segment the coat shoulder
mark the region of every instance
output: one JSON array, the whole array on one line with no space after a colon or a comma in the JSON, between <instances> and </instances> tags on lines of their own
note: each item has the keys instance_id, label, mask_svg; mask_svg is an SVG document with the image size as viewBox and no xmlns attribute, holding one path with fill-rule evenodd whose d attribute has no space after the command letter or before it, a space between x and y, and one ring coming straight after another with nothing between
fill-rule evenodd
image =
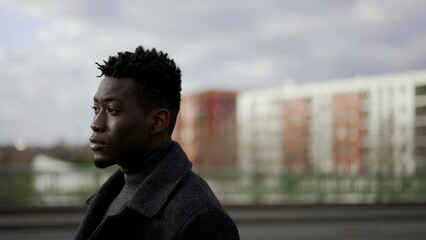
<instances>
[{"instance_id":1,"label":"coat shoulder","mask_svg":"<svg viewBox=\"0 0 426 240\"><path fill-rule=\"evenodd\" d=\"M180 209L185 212L189 215L203 211L209 209L219 209L223 210L223 208L219 201L205 180L193 172L191 171L185 179L177 189L173 196L168 204L167 208Z\"/></svg>"},{"instance_id":2,"label":"coat shoulder","mask_svg":"<svg viewBox=\"0 0 426 240\"><path fill-rule=\"evenodd\" d=\"M194 239L200 239L211 240L215 239L232 240L239 240L239 234L236 225L228 215L223 213L222 211L211 209L197 214L186 223L181 229L177 235L176 239L183 240Z\"/></svg>"},{"instance_id":3,"label":"coat shoulder","mask_svg":"<svg viewBox=\"0 0 426 240\"><path fill-rule=\"evenodd\" d=\"M178 239L239 239L237 227L223 207L205 180L191 171L173 195L163 212L164 219L168 219L179 227L177 235ZM220 236L216 234L224 234Z\"/></svg>"}]
</instances>

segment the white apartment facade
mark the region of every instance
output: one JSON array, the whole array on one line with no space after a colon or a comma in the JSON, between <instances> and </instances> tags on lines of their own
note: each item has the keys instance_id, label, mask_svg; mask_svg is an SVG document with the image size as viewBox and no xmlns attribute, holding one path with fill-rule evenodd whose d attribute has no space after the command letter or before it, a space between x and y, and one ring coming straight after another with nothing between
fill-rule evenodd
<instances>
[{"instance_id":1,"label":"white apartment facade","mask_svg":"<svg viewBox=\"0 0 426 240\"><path fill-rule=\"evenodd\" d=\"M345 79L336 79L331 81L299 84L289 81L280 86L272 88L246 90L239 93L237 97L237 117L238 167L244 171L265 171L331 173L413 174L419 172L426 172L426 71L400 73L372 76L361 76Z\"/></svg>"}]
</instances>

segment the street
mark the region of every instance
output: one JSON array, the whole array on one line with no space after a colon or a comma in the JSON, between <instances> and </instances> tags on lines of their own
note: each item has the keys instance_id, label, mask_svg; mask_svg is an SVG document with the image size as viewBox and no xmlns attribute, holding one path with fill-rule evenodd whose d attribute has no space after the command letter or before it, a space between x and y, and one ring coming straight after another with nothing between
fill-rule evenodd
<instances>
[{"instance_id":1,"label":"street","mask_svg":"<svg viewBox=\"0 0 426 240\"><path fill-rule=\"evenodd\" d=\"M412 240L423 240L426 235L426 206L421 205L413 206L383 206L284 206L278 207L274 206L264 207L260 206L228 207L229 213L235 220L239 229L242 240L252 240L256 239L267 240L399 240L407 239ZM38 210L32 213L20 212L8 212L0 214L0 240L61 240L72 239L73 234L83 213L83 209L73 209L53 210L46 211Z\"/></svg>"}]
</instances>

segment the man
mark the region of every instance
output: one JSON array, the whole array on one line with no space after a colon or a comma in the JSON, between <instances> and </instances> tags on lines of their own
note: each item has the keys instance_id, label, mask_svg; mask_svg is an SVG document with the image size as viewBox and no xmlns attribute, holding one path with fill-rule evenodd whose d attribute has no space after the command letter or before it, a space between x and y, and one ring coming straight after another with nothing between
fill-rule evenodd
<instances>
[{"instance_id":1,"label":"man","mask_svg":"<svg viewBox=\"0 0 426 240\"><path fill-rule=\"evenodd\" d=\"M91 127L93 133L90 139L90 146L94 153L94 164L101 169L118 163L120 167L88 201L87 212L78 229L75 239L217 239L239 239L238 231L234 223L225 211L204 180L191 171L192 165L178 143L170 140L180 106L181 72L167 54L139 47L133 52L121 52L98 65L103 77L94 98L94 117Z\"/></svg>"}]
</instances>

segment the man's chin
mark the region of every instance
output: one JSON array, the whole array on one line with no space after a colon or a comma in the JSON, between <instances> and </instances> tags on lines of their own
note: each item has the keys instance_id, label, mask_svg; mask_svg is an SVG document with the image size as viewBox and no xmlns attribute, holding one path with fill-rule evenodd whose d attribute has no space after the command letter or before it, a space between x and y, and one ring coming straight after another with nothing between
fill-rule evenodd
<instances>
[{"instance_id":1,"label":"man's chin","mask_svg":"<svg viewBox=\"0 0 426 240\"><path fill-rule=\"evenodd\" d=\"M114 161L112 161L104 159L98 159L95 157L93 162L96 167L99 168L105 168L113 165L116 164Z\"/></svg>"}]
</instances>

